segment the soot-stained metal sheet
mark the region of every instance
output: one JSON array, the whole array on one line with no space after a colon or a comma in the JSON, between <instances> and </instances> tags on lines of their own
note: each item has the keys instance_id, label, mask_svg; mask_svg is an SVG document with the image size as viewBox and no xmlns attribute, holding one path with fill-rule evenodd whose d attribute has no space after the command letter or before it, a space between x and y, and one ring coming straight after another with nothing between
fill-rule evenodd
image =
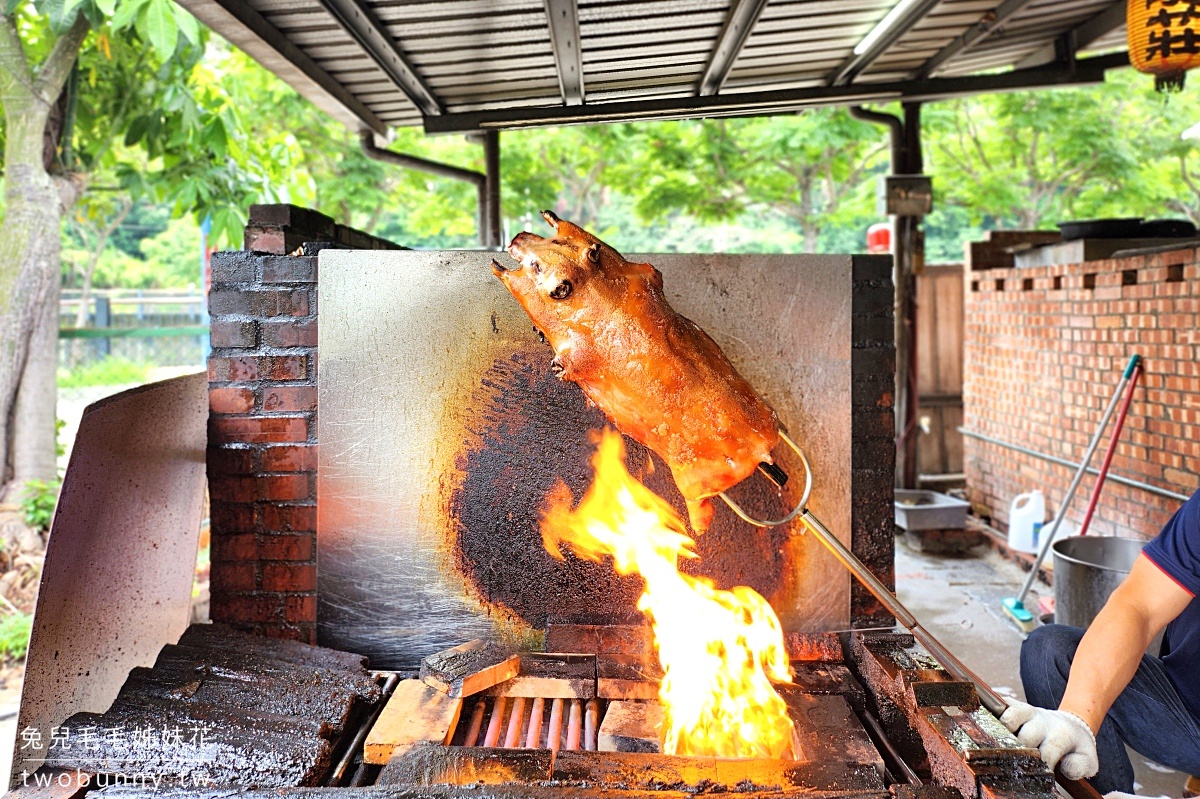
<instances>
[{"instance_id":1,"label":"soot-stained metal sheet","mask_svg":"<svg viewBox=\"0 0 1200 799\"><path fill-rule=\"evenodd\" d=\"M550 376L550 348L539 341L527 316L489 270L490 254L474 252L354 252L324 250L320 263L318 537L318 630L321 644L367 654L377 668L411 668L425 655L486 634L531 647L548 618L634 614L640 581L615 575L609 564L554 560L543 550L537 515L547 492L561 479L578 498L591 480L592 435L606 422L575 386ZM845 256L712 255L631 256L660 267L671 305L706 329L807 450L816 475L812 509L849 544L851 417L851 257ZM757 530L719 504L712 529L697 539L698 559L685 567L726 587L749 585L771 600L788 631L843 629L849 624L849 576L812 538L792 529ZM758 475L731 491L757 513L780 515L797 493L804 472L787 451L776 454L795 479L782 497ZM664 464L630 441L629 467L682 512L682 501Z\"/></svg>"}]
</instances>

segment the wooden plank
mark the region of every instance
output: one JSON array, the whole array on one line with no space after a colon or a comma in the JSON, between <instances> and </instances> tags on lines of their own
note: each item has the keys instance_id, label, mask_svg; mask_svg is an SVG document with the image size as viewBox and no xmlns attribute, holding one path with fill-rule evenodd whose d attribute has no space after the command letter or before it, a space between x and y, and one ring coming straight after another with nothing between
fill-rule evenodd
<instances>
[{"instance_id":1,"label":"wooden plank","mask_svg":"<svg viewBox=\"0 0 1200 799\"><path fill-rule=\"evenodd\" d=\"M656 701L614 701L609 704L599 731L598 746L599 751L661 753L661 739L664 716L662 706Z\"/></svg>"},{"instance_id":2,"label":"wooden plank","mask_svg":"<svg viewBox=\"0 0 1200 799\"><path fill-rule=\"evenodd\" d=\"M559 698L592 698L596 696L596 659L594 655L573 653L523 653L519 655L520 662L518 676L488 689L486 693L493 696Z\"/></svg>"},{"instance_id":3,"label":"wooden plank","mask_svg":"<svg viewBox=\"0 0 1200 799\"><path fill-rule=\"evenodd\" d=\"M487 689L484 694L490 696L537 698L553 699L558 698L568 699L573 698L589 699L597 696L596 679L586 680L560 678L525 676L519 675L514 678Z\"/></svg>"},{"instance_id":4,"label":"wooden plank","mask_svg":"<svg viewBox=\"0 0 1200 799\"><path fill-rule=\"evenodd\" d=\"M785 634L785 647L789 657L793 661L833 663L842 663L844 659L844 653L837 633L806 633L790 632Z\"/></svg>"},{"instance_id":5,"label":"wooden plank","mask_svg":"<svg viewBox=\"0 0 1200 799\"><path fill-rule=\"evenodd\" d=\"M1061 233L1056 230L990 230L984 232L984 241L995 244L1009 247L1022 244L1032 244L1036 245L1049 244L1061 242Z\"/></svg>"},{"instance_id":6,"label":"wooden plank","mask_svg":"<svg viewBox=\"0 0 1200 799\"><path fill-rule=\"evenodd\" d=\"M426 684L453 697L469 696L516 677L519 672L520 659L498 644L480 638L430 656L421 661L420 678Z\"/></svg>"},{"instance_id":7,"label":"wooden plank","mask_svg":"<svg viewBox=\"0 0 1200 799\"><path fill-rule=\"evenodd\" d=\"M600 698L619 700L646 700L657 699L662 672L656 660L640 656L607 654L597 656L597 693Z\"/></svg>"},{"instance_id":8,"label":"wooden plank","mask_svg":"<svg viewBox=\"0 0 1200 799\"><path fill-rule=\"evenodd\" d=\"M882 780L885 772L882 757L843 696L807 694L793 686L781 685L777 688L787 704L789 715L795 725L795 740L800 748L797 759L813 762L826 762L839 761L872 766Z\"/></svg>"},{"instance_id":9,"label":"wooden plank","mask_svg":"<svg viewBox=\"0 0 1200 799\"><path fill-rule=\"evenodd\" d=\"M866 693L864 688L854 677L846 666L839 664L815 663L795 663L793 682L789 689L797 689L805 693L815 695L840 695L856 710L864 710L866 706Z\"/></svg>"},{"instance_id":10,"label":"wooden plank","mask_svg":"<svg viewBox=\"0 0 1200 799\"><path fill-rule=\"evenodd\" d=\"M402 752L420 744L447 744L455 730L463 705L462 697L453 697L422 681L409 679L399 683L368 735L364 745L364 762L376 765L387 764L395 752Z\"/></svg>"}]
</instances>

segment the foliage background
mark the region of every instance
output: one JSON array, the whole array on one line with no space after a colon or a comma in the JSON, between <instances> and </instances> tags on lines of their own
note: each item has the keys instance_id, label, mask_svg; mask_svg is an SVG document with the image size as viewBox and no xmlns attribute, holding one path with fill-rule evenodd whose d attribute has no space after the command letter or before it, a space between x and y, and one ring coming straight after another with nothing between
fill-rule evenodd
<instances>
[{"instance_id":1,"label":"foliage background","mask_svg":"<svg viewBox=\"0 0 1200 799\"><path fill-rule=\"evenodd\" d=\"M95 90L87 111L80 110L79 156L95 163L88 189L64 232L63 286L78 288L93 257L95 286L137 288L187 287L198 282L199 221L211 218L214 244L237 247L245 208L252 202L290 202L319 209L340 221L412 247L469 247L475 244L475 195L471 186L377 163L361 154L355 134L326 117L247 57L199 29L199 51L181 36L176 50L186 56L155 65L129 32L100 31L89 38L80 61L81 76ZM837 108L763 119L688 121L508 132L501 137L505 235L537 226L537 211L545 206L592 229L620 249L645 251L822 252L863 250L868 226L883 219L876 211L876 182L888 170L885 133ZM963 244L990 228L1051 227L1060 220L1112 216L1177 217L1200 223L1200 147L1181 133L1200 121L1200 102L1194 89L1166 100L1144 76L1122 69L1100 87L972 98L925 106L924 118L926 169L934 177L936 210L926 221L928 260L960 260ZM482 167L480 148L458 137L425 138L418 130L400 130L389 147L477 169ZM140 114L124 108L109 87L135 84L144 96ZM97 232L125 206L129 209L103 242Z\"/></svg>"}]
</instances>

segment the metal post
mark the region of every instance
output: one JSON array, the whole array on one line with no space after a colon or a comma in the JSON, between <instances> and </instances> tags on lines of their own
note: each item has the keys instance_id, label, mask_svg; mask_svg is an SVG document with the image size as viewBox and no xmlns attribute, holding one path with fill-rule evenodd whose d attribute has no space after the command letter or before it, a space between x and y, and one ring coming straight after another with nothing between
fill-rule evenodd
<instances>
[{"instance_id":1,"label":"metal post","mask_svg":"<svg viewBox=\"0 0 1200 799\"><path fill-rule=\"evenodd\" d=\"M915 488L917 479L916 447L917 443L916 330L915 282L924 265L924 243L919 216L895 216L893 220L893 279L895 294L894 310L896 359L895 363L896 483L898 487ZM870 111L861 107L850 107L852 117L890 128L891 170L894 175L918 175L923 173L920 127L920 103L904 103L903 120L891 114Z\"/></svg>"},{"instance_id":2,"label":"metal post","mask_svg":"<svg viewBox=\"0 0 1200 799\"><path fill-rule=\"evenodd\" d=\"M111 328L111 304L110 299L107 295L99 294L95 298L95 306L93 326L97 328ZM95 351L99 358L107 357L111 351L111 340L106 337L96 339Z\"/></svg>"},{"instance_id":3,"label":"metal post","mask_svg":"<svg viewBox=\"0 0 1200 799\"><path fill-rule=\"evenodd\" d=\"M486 246L492 249L500 249L502 245L501 212L501 197L500 146L499 131L492 129L484 132L482 136L485 160L487 225L486 223L487 237Z\"/></svg>"},{"instance_id":4,"label":"metal post","mask_svg":"<svg viewBox=\"0 0 1200 799\"><path fill-rule=\"evenodd\" d=\"M917 381L918 372L917 353L916 276L924 271L924 240L918 216L898 216L895 223L894 251L896 255L896 370L897 382L896 405L897 439L897 486L911 489L917 487L918 400ZM920 103L904 103L902 163L895 166L894 173L918 175L923 173L923 159L921 146Z\"/></svg>"},{"instance_id":5,"label":"metal post","mask_svg":"<svg viewBox=\"0 0 1200 799\"><path fill-rule=\"evenodd\" d=\"M363 152L372 159L391 164L440 176L471 183L477 187L477 221L480 244L485 247L491 246L487 227L488 183L487 176L479 172L381 148L376 145L374 133L370 131L363 131L360 137L360 142Z\"/></svg>"}]
</instances>

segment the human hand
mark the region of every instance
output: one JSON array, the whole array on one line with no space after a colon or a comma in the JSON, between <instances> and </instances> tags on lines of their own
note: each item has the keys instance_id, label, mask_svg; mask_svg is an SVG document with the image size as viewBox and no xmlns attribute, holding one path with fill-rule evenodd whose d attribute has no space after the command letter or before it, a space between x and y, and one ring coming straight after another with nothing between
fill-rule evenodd
<instances>
[{"instance_id":1,"label":"human hand","mask_svg":"<svg viewBox=\"0 0 1200 799\"><path fill-rule=\"evenodd\" d=\"M1038 749L1044 762L1052 771L1058 768L1067 779L1077 780L1095 775L1099 768L1095 737L1089 726L1081 718L1067 711L1042 709L1017 700L1005 699L1009 706L999 719L1011 732L1015 733L1019 742L1024 746Z\"/></svg>"}]
</instances>

